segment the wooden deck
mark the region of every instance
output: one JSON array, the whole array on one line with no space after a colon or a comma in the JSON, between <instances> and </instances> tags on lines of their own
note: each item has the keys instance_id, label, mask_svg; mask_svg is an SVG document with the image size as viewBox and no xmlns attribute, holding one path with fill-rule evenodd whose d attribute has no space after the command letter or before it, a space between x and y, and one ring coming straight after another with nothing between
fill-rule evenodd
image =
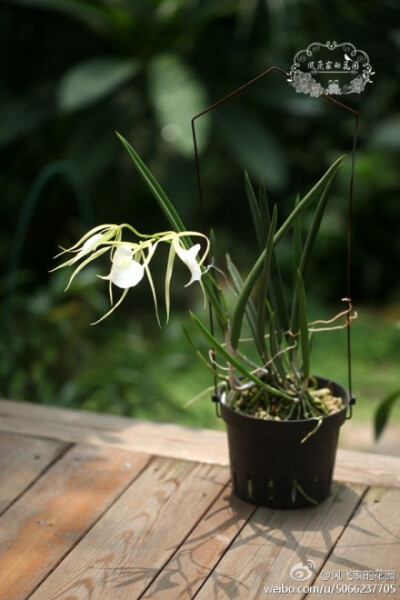
<instances>
[{"instance_id":1,"label":"wooden deck","mask_svg":"<svg viewBox=\"0 0 400 600\"><path fill-rule=\"evenodd\" d=\"M237 499L231 494L225 434L214 431L200 430L0 400L0 600L39 600L232 599L251 600L285 598L400 598L400 458L339 450L332 495L318 507L289 511L258 508Z\"/></svg>"}]
</instances>

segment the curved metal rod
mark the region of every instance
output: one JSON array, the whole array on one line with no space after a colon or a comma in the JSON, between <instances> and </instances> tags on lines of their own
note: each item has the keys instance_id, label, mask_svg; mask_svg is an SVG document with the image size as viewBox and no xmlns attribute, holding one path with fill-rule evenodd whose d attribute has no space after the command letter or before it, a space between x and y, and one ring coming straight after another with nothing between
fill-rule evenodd
<instances>
[{"instance_id":1,"label":"curved metal rod","mask_svg":"<svg viewBox=\"0 0 400 600\"><path fill-rule=\"evenodd\" d=\"M290 79L290 74L284 70L277 66L272 66L225 96L215 102L193 117L191 123L195 161L196 175L200 208L200 214L203 232L206 233L208 229L206 225L199 156L195 125L196 120L225 103L274 71L278 72ZM355 119L354 124L351 157L351 171L349 187L349 194L347 224L347 255L346 276L347 298L351 301L351 278L352 256L352 221L353 205L354 183L355 161L357 145L359 124L360 117L358 112L344 103L325 94L320 96L342 109L350 113ZM352 394L352 376L351 353L351 327L350 320L347 324L347 354L348 384L351 400L353 405L355 400ZM214 335L213 317L211 305L209 305L211 331ZM215 396L217 393L217 378L215 374L214 379L214 386Z\"/></svg>"}]
</instances>

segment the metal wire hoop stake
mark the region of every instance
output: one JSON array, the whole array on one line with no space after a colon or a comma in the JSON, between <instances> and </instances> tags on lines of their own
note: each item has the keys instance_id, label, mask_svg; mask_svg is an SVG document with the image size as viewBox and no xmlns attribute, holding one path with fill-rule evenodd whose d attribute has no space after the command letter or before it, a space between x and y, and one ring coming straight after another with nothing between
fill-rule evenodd
<instances>
[{"instance_id":1,"label":"metal wire hoop stake","mask_svg":"<svg viewBox=\"0 0 400 600\"><path fill-rule=\"evenodd\" d=\"M208 234L208 228L205 213L203 191L198 148L195 125L196 121L201 117L222 105L248 88L263 78L276 71L283 75L289 80L290 74L284 70L277 66L272 66L266 70L220 99L215 102L193 117L191 123L193 142L197 185L200 208L200 214L202 229L204 234ZM346 282L347 300L351 303L352 245L353 208L355 161L356 155L360 117L358 112L349 106L323 93L321 97L342 109L350 113L354 118L351 158L351 164L349 188L348 203L347 226L347 237ZM346 339L347 353L348 385L350 396L349 408L350 412L347 418L351 418L352 414L352 406L355 402L352 390L351 336L351 321L348 316L346 331L347 329L347 335ZM213 363L214 377L214 392L213 399L215 400L217 396L217 380L216 367ZM209 308L210 327L212 335L214 335L214 326L212 308L210 303ZM214 349L210 350L214 355Z\"/></svg>"}]
</instances>

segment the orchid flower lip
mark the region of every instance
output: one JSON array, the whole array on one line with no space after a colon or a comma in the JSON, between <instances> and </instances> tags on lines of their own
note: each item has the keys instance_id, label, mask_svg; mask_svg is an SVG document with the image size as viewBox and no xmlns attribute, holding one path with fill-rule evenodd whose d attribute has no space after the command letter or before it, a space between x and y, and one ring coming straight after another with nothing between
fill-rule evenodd
<instances>
[{"instance_id":1,"label":"orchid flower lip","mask_svg":"<svg viewBox=\"0 0 400 600\"><path fill-rule=\"evenodd\" d=\"M109 275L101 278L106 279L121 289L127 289L136 286L144 276L145 270L144 266L138 261L133 258L133 251L131 247L127 245L122 245L117 248L112 258L112 267Z\"/></svg>"},{"instance_id":2,"label":"orchid flower lip","mask_svg":"<svg viewBox=\"0 0 400 600\"><path fill-rule=\"evenodd\" d=\"M179 238L175 238L173 241L174 248L177 254L184 264L187 266L191 273L191 278L185 287L189 286L191 284L195 281L200 281L202 274L200 266L196 259L198 253L201 247L199 243L192 246L188 249L186 249L181 246Z\"/></svg>"}]
</instances>

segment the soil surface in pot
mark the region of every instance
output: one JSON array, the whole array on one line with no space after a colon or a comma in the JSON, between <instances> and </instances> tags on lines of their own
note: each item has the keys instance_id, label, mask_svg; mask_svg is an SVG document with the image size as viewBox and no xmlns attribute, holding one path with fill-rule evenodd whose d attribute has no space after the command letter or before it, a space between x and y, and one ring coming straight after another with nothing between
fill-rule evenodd
<instances>
[{"instance_id":1,"label":"soil surface in pot","mask_svg":"<svg viewBox=\"0 0 400 600\"><path fill-rule=\"evenodd\" d=\"M318 389L311 389L307 391L306 399L301 400L300 398L293 399L291 407L287 402L266 400L264 396L260 394L257 398L242 395L233 400L227 402L228 406L237 412L253 417L266 420L298 420L302 418L319 417L334 414L342 409L345 404L343 399L339 396L335 395L329 387L325 387Z\"/></svg>"}]
</instances>

